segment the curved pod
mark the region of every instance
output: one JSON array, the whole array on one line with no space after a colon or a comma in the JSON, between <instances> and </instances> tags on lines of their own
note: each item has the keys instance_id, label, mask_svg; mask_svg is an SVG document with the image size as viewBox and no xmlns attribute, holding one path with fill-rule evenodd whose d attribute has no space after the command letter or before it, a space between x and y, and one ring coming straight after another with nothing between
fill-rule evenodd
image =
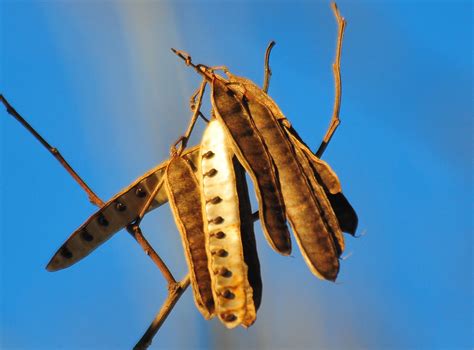
<instances>
[{"instance_id":1,"label":"curved pod","mask_svg":"<svg viewBox=\"0 0 474 350\"><path fill-rule=\"evenodd\" d=\"M317 174L312 167L309 160L301 148L294 144L292 144L298 162L301 166L303 173L307 180L310 186L310 188L321 210L321 214L324 221L325 221L332 227L338 227L334 230L329 230L329 232L333 237L335 243L338 256L341 255L345 248L344 238L341 230L334 210L328 198L328 194L318 181Z\"/></svg>"},{"instance_id":2,"label":"curved pod","mask_svg":"<svg viewBox=\"0 0 474 350\"><path fill-rule=\"evenodd\" d=\"M298 161L293 149L280 124L268 106L261 102L261 97L247 90L243 84L233 83L228 86L233 90L235 98L240 98L250 115L265 143L274 162L278 175L287 215L304 258L311 271L319 278L331 280L335 280L339 270L339 261L340 251L335 237L342 237L342 233L332 210L326 210L323 200L314 193L311 184L305 175L301 165Z\"/></svg>"},{"instance_id":3,"label":"curved pod","mask_svg":"<svg viewBox=\"0 0 474 350\"><path fill-rule=\"evenodd\" d=\"M214 315L214 301L211 289L211 282L205 245L205 241L200 192L200 187L198 182L189 163L184 159L178 156L172 156L166 169L166 188L170 205L176 225L180 233L187 263L189 268L190 278L196 305L198 309L207 320Z\"/></svg>"},{"instance_id":4,"label":"curved pod","mask_svg":"<svg viewBox=\"0 0 474 350\"><path fill-rule=\"evenodd\" d=\"M311 173L323 187L327 195L327 197L336 216L341 230L354 236L358 225L358 218L356 213L352 206L343 193L338 177L329 165L325 162L317 157L307 146L290 134L289 133L290 139L294 145L295 149L300 149L305 155L312 170L307 172Z\"/></svg>"},{"instance_id":5,"label":"curved pod","mask_svg":"<svg viewBox=\"0 0 474 350\"><path fill-rule=\"evenodd\" d=\"M355 211L342 192L341 186L338 177L328 164L314 155L292 127L290 122L283 114L273 99L251 80L234 75L230 72L226 72L230 82L242 85L247 93L260 103L265 105L284 128L291 141L305 152L310 163L320 180L321 185L328 191L328 198L337 217L341 230L354 236L358 225L358 218Z\"/></svg>"},{"instance_id":6,"label":"curved pod","mask_svg":"<svg viewBox=\"0 0 474 350\"><path fill-rule=\"evenodd\" d=\"M259 215L263 230L267 240L274 250L287 256L291 251L291 242L285 216L285 207L280 192L280 185L276 176L273 162L265 145L249 115L239 100L234 97L234 93L220 80L214 79L212 85L212 104L217 118L225 125L226 133L231 141L233 149L238 159L253 180L260 209Z\"/></svg>"},{"instance_id":7,"label":"curved pod","mask_svg":"<svg viewBox=\"0 0 474 350\"><path fill-rule=\"evenodd\" d=\"M143 175L113 197L83 223L79 228L74 231L53 256L45 269L52 272L60 270L71 266L84 258L109 239L117 232L131 223L136 219L156 185L160 182L165 173L165 169L169 161L165 161ZM150 211L159 207L168 201L166 190L163 185L155 197L148 211ZM195 146L184 152L183 157L189 160L190 164L196 163L196 160L199 153L199 147Z\"/></svg>"}]
</instances>

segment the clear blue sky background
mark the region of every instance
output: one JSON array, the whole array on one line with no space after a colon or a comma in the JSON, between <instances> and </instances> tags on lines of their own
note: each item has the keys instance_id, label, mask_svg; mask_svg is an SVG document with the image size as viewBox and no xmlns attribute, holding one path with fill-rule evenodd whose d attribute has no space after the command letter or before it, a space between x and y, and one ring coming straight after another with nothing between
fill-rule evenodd
<instances>
[{"instance_id":1,"label":"clear blue sky background","mask_svg":"<svg viewBox=\"0 0 474 350\"><path fill-rule=\"evenodd\" d=\"M228 331L217 321L204 321L194 306L188 290L154 341L154 348L162 348L357 349L469 349L473 347L472 200L472 5L470 1L339 1L339 6L348 23L342 58L343 90L341 125L324 157L338 173L346 194L358 211L363 239L347 238L348 251L354 254L344 262L337 284L319 281L308 270L296 248L291 258L277 256L262 239L261 230L257 229L264 284L263 301L256 324L249 329ZM337 28L328 2L238 1L208 2L4 1L0 5L0 92L60 151L103 199L107 199L134 179L166 158L169 146L185 129L190 114L186 103L200 79L168 50L171 46L190 51L195 61L213 65L226 64L235 73L262 83L263 52L269 40L277 40L271 62L273 70L270 93L310 146L316 149L325 131L332 111L333 85L331 68ZM125 232L121 232L89 257L69 269L49 274L44 268L53 252L95 209L60 165L15 121L1 109L0 234L0 349L128 349L139 339L166 296L165 283L158 270ZM143 230L179 278L186 273L181 245L167 205L146 217ZM203 129L198 127L194 144Z\"/></svg>"}]
</instances>

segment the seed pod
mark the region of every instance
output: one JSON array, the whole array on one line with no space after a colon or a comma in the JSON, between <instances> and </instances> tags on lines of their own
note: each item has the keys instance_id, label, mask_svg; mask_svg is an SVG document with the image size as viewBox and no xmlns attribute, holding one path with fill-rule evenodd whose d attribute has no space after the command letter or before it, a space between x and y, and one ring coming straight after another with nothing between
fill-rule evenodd
<instances>
[{"instance_id":1,"label":"seed pod","mask_svg":"<svg viewBox=\"0 0 474 350\"><path fill-rule=\"evenodd\" d=\"M285 218L285 209L280 192L280 188L272 160L267 149L252 120L240 101L234 97L234 93L227 88L225 84L218 79L214 79L212 86L212 103L216 116L226 127L227 134L231 141L233 149L238 159L253 180L255 187L260 210L259 214L263 230L267 240L276 251L286 255L291 252L291 242Z\"/></svg>"},{"instance_id":2,"label":"seed pod","mask_svg":"<svg viewBox=\"0 0 474 350\"><path fill-rule=\"evenodd\" d=\"M343 237L335 216L331 217L330 205L325 206L321 204L297 159L293 149L280 124L266 104L261 102L263 92L256 94L246 89L244 85L237 83L233 83L228 86L234 92L233 99L239 98L250 113L251 117L263 139L275 164L281 185L281 189L289 221L292 227L305 260L312 272L317 276L324 279L335 280L339 270L339 258L340 253L334 237Z\"/></svg>"},{"instance_id":3,"label":"seed pod","mask_svg":"<svg viewBox=\"0 0 474 350\"><path fill-rule=\"evenodd\" d=\"M73 233L53 256L46 267L48 271L57 271L68 267L76 263L85 257L107 240L114 234L131 223L136 219L156 185L159 183L164 174L165 168L168 162L164 162L143 175L126 188L121 191L106 203L95 213L91 216ZM168 201L166 190L163 186L158 192L148 211L150 211L157 208ZM196 160L199 153L199 147L194 147L184 153L183 157L191 161L191 165Z\"/></svg>"},{"instance_id":4,"label":"seed pod","mask_svg":"<svg viewBox=\"0 0 474 350\"><path fill-rule=\"evenodd\" d=\"M322 184L328 191L328 198L338 219L339 224L342 231L354 235L356 231L358 223L358 218L356 213L342 192L341 186L337 176L328 164L316 157L304 143L292 127L290 122L283 114L276 103L262 90L255 83L248 79L234 75L226 71L230 82L241 84L252 98L266 106L274 116L285 128L288 133L296 137L296 138L309 158L311 164L319 175Z\"/></svg>"},{"instance_id":5,"label":"seed pod","mask_svg":"<svg viewBox=\"0 0 474 350\"><path fill-rule=\"evenodd\" d=\"M208 124L201 143L201 179L204 224L206 235L206 245L209 263L216 313L226 327L233 328L239 325L246 327L250 326L256 320L256 311L260 303L262 286L261 282L260 271L253 228L252 213L243 169L234 156L224 128L218 120L214 119Z\"/></svg>"},{"instance_id":6,"label":"seed pod","mask_svg":"<svg viewBox=\"0 0 474 350\"><path fill-rule=\"evenodd\" d=\"M322 185L329 193L334 194L342 192L341 184L337 175L331 167L324 161L318 158L311 150L301 139L293 127L284 127L285 131L291 143L297 148L304 152L305 156L309 159L311 164L314 168L320 179Z\"/></svg>"},{"instance_id":7,"label":"seed pod","mask_svg":"<svg viewBox=\"0 0 474 350\"><path fill-rule=\"evenodd\" d=\"M193 172L191 167L186 160L178 156L173 156L170 160L166 169L165 180L170 205L176 225L180 233L183 246L191 278L190 278L196 305L199 310L206 319L211 318L214 314L214 302L211 289L211 281L208 266L205 244L204 228L201 205L200 186Z\"/></svg>"},{"instance_id":8,"label":"seed pod","mask_svg":"<svg viewBox=\"0 0 474 350\"><path fill-rule=\"evenodd\" d=\"M329 201L336 216L340 227L342 231L350 234L354 236L358 225L358 219L357 214L342 192L341 186L336 174L327 163L316 157L307 146L292 133L289 130L287 133L295 148L298 148L302 150L306 156L313 171L313 173L318 182L322 185L327 195Z\"/></svg>"},{"instance_id":9,"label":"seed pod","mask_svg":"<svg viewBox=\"0 0 474 350\"><path fill-rule=\"evenodd\" d=\"M166 169L166 188L170 205L176 225L181 235L181 238L190 274L190 278L196 305L199 310L206 319L208 319L214 316L214 302L211 289L211 281L208 266L205 244L204 228L201 205L200 186L193 172L191 167L186 160L178 156L174 156L170 160Z\"/></svg>"},{"instance_id":10,"label":"seed pod","mask_svg":"<svg viewBox=\"0 0 474 350\"><path fill-rule=\"evenodd\" d=\"M329 231L333 236L335 242L338 255L339 257L345 249L344 238L335 213L327 196L328 193L324 190L320 183L321 179L315 171L305 153L290 136L290 140L293 140L292 145L297 159L309 184L314 196L318 203L322 213L322 217L331 229Z\"/></svg>"}]
</instances>

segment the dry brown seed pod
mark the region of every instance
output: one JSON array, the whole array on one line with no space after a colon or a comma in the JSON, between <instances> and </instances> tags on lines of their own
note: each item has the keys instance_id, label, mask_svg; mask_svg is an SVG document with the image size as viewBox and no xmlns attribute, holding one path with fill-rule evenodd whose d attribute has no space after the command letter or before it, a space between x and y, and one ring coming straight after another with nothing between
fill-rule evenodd
<instances>
[{"instance_id":1,"label":"dry brown seed pod","mask_svg":"<svg viewBox=\"0 0 474 350\"><path fill-rule=\"evenodd\" d=\"M331 175L331 171L335 176L335 174L328 164L318 158L305 146L303 150L306 155L313 170L315 176L325 189L326 190L328 199L336 215L341 230L354 236L356 232L358 224L358 217L355 211L343 193L340 184L334 185L331 189L331 185L335 184L335 177ZM335 190L340 187L340 191Z\"/></svg>"},{"instance_id":2,"label":"dry brown seed pod","mask_svg":"<svg viewBox=\"0 0 474 350\"><path fill-rule=\"evenodd\" d=\"M216 313L227 328L233 328L239 325L247 327L254 323L256 316L256 311L260 303L262 286L260 274L260 270L253 229L252 213L243 169L234 156L232 148L223 125L218 120L214 119L208 125L204 133L201 145L201 178L203 211L206 236L206 245L212 284ZM217 171L214 177L204 175L213 169ZM223 221L215 221L215 217L222 217ZM205 156L212 153L212 157ZM217 197L220 201L213 201Z\"/></svg>"},{"instance_id":3,"label":"dry brown seed pod","mask_svg":"<svg viewBox=\"0 0 474 350\"><path fill-rule=\"evenodd\" d=\"M341 255L345 248L344 238L335 213L327 196L327 193L321 185L317 177L318 173L316 173L311 165L309 160L301 148L294 144L292 144L294 150L298 161L309 184L315 198L318 203L321 210L323 220L325 220L330 229L329 231L333 236L339 258L340 254Z\"/></svg>"},{"instance_id":4,"label":"dry brown seed pod","mask_svg":"<svg viewBox=\"0 0 474 350\"><path fill-rule=\"evenodd\" d=\"M62 255L60 249L55 253L46 267L48 271L57 271L68 267L76 263L85 257L107 240L114 234L134 221L139 214L148 197L164 175L165 168L168 162L167 161L160 164L143 175L117 194L106 203L95 213L88 218L66 241L61 247L67 247L70 253L67 258ZM148 211L150 211L159 207L168 201L166 190L163 186L158 192ZM195 162L199 153L199 147L196 146L184 152L183 156L192 163ZM108 226L99 225L99 218L106 218ZM85 230L93 239L85 239L83 233ZM137 194L137 189L140 195L145 194L143 198Z\"/></svg>"},{"instance_id":5,"label":"dry brown seed pod","mask_svg":"<svg viewBox=\"0 0 474 350\"><path fill-rule=\"evenodd\" d=\"M314 175L317 180L323 187L326 192L329 201L336 215L340 227L342 231L350 234L354 236L358 225L358 218L356 212L342 192L342 189L337 175L327 163L317 157L299 137L294 129L285 128L288 136L294 147L302 150L306 156L313 171Z\"/></svg>"},{"instance_id":6,"label":"dry brown seed pod","mask_svg":"<svg viewBox=\"0 0 474 350\"><path fill-rule=\"evenodd\" d=\"M317 183L313 184L306 178L303 168L296 156L293 148L278 120L264 101L265 94L260 89L253 91L246 90L246 86L234 81L227 87L233 91L232 98L239 99L248 111L274 162L277 172L286 209L286 213L298 242L304 258L312 272L317 276L324 279L335 280L339 270L340 243L343 242L342 233L329 203L325 198L324 192ZM316 194L312 191L320 189ZM276 104L272 109L278 108Z\"/></svg>"},{"instance_id":7,"label":"dry brown seed pod","mask_svg":"<svg viewBox=\"0 0 474 350\"><path fill-rule=\"evenodd\" d=\"M233 93L220 79L214 79L212 86L212 104L216 116L226 127L227 134L232 143L234 151L238 159L253 180L260 209L259 214L265 236L273 249L287 256L291 251L291 242L285 218L285 208L281 197L280 188L272 160L264 143L250 117L240 101L234 97Z\"/></svg>"},{"instance_id":8,"label":"dry brown seed pod","mask_svg":"<svg viewBox=\"0 0 474 350\"><path fill-rule=\"evenodd\" d=\"M186 259L189 269L194 297L197 307L204 317L208 319L214 316L214 301L211 289L211 279L208 267L208 262L205 245L204 226L202 214L200 187L199 183L195 176L191 167L186 160L178 156L173 156L170 160L166 168L165 179L166 188L170 205L176 225L180 233Z\"/></svg>"},{"instance_id":9,"label":"dry brown seed pod","mask_svg":"<svg viewBox=\"0 0 474 350\"><path fill-rule=\"evenodd\" d=\"M327 163L316 157L301 139L279 108L272 98L253 82L248 79L234 75L227 71L226 74L229 78L229 82L241 84L250 95L259 102L265 105L279 121L284 127L286 132L290 135L295 136L310 160L311 165L314 167L321 180L322 186L328 189L328 198L338 219L342 231L355 235L358 224L358 218L355 211L342 192L339 180L334 172Z\"/></svg>"},{"instance_id":10,"label":"dry brown seed pod","mask_svg":"<svg viewBox=\"0 0 474 350\"><path fill-rule=\"evenodd\" d=\"M337 175L328 163L318 158L302 140L296 132L292 127L288 128L284 126L283 127L291 143L297 148L301 150L310 161L311 165L312 165L320 178L322 185L326 188L329 193L334 194L342 192L340 181Z\"/></svg>"}]
</instances>

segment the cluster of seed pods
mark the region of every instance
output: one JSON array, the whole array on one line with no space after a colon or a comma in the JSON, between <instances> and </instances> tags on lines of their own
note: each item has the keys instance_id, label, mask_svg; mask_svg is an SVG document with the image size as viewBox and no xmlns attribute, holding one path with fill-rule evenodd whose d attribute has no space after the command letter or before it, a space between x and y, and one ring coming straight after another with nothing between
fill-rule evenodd
<instances>
[{"instance_id":1,"label":"cluster of seed pods","mask_svg":"<svg viewBox=\"0 0 474 350\"><path fill-rule=\"evenodd\" d=\"M104 204L69 165L56 148L52 147L21 117L1 94L0 101L7 107L7 111L29 130L65 168L86 192L91 202L101 208L86 220L60 247L47 265L47 271L55 271L69 267L85 257L123 228L127 229L161 270L168 283L168 298L136 348L147 347L186 287L191 285L196 306L205 319L216 317L228 328L250 327L255 321L262 298L262 279L253 223L259 219L263 234L271 248L281 255L289 255L292 250L292 234L310 271L320 279L335 281L340 270L340 258L345 248L343 232L355 235L358 223L357 214L343 193L339 178L330 166L320 158L338 125L341 93L340 72L340 56L345 23L333 2L332 7L339 27L335 61L333 67L336 95L331 123L317 152L313 153L267 92L271 72L268 65L269 53L275 42L270 43L265 56L265 75L263 89L249 79L234 75L224 66L214 68L193 64L189 55L181 51L172 50L203 77L201 86L191 99L193 116L186 132L171 148L171 157L139 178ZM170 204L171 211L180 236L189 273L182 281L177 282L168 268L144 237L140 228L141 221L148 212L166 203ZM207 123L200 145L187 149L187 143L198 116L202 116ZM209 121L200 111L206 85L211 85L210 101L212 117ZM252 212L247 177L252 181L258 206L258 212Z\"/></svg>"},{"instance_id":2,"label":"cluster of seed pods","mask_svg":"<svg viewBox=\"0 0 474 350\"><path fill-rule=\"evenodd\" d=\"M343 231L354 235L357 225L357 215L343 194L338 177L327 163L316 157L299 136L273 100L253 82L226 72L226 77L218 75L212 70L200 66L199 70L211 86L211 100L213 115L206 128L200 145L190 149L173 153L170 159L145 175L113 198L83 224L62 246L48 264L48 269L54 271L71 265L84 257L118 230L132 222L148 199L152 202L148 211L169 201L181 238L190 276L196 306L206 319L216 316L230 329L239 325L247 327L253 324L261 301L262 285L253 224L255 216L252 212L245 173L252 179L259 208L258 216L265 236L270 246L280 254L288 255L292 250L289 225L309 269L319 278L335 281L339 270L339 259L344 249ZM166 186L153 191L163 179Z\"/></svg>"}]
</instances>

